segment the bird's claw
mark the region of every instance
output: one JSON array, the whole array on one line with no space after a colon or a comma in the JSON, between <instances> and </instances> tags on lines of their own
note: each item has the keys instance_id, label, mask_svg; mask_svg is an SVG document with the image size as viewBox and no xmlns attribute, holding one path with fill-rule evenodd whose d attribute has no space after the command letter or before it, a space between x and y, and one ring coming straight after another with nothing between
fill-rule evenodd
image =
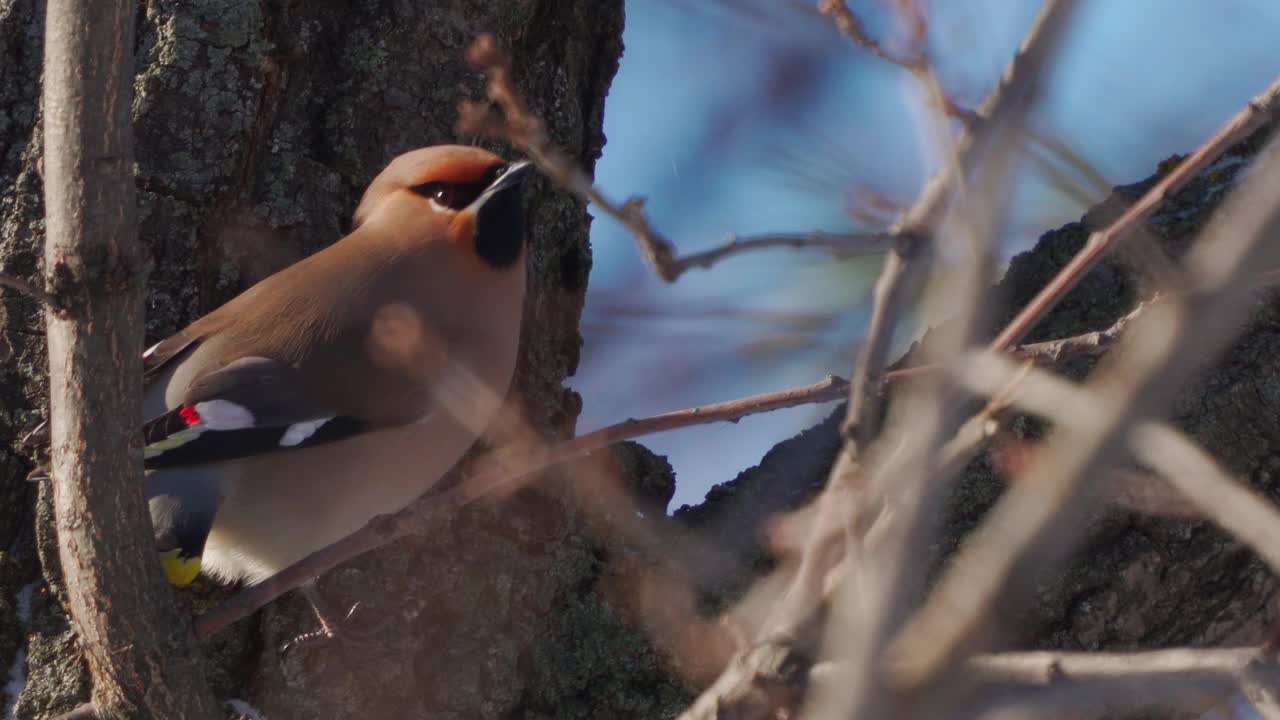
<instances>
[{"instance_id":1,"label":"bird's claw","mask_svg":"<svg viewBox=\"0 0 1280 720\"><path fill-rule=\"evenodd\" d=\"M317 609L316 614L320 626L312 631L298 635L279 646L282 655L310 645L319 645L333 640L356 645L373 645L373 638L387 625L386 621L377 624L372 627L359 629L352 627L352 618L361 606L361 602L356 602L348 610L342 619L335 622L328 618Z\"/></svg>"}]
</instances>

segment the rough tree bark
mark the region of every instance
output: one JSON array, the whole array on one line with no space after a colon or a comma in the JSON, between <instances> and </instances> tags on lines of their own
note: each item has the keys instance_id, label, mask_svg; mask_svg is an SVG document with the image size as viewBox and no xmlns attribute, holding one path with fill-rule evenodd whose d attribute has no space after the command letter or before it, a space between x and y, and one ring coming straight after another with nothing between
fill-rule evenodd
<instances>
[{"instance_id":1,"label":"rough tree bark","mask_svg":"<svg viewBox=\"0 0 1280 720\"><path fill-rule=\"evenodd\" d=\"M480 97L480 79L462 65L461 50L477 31L489 30L514 51L518 84L558 143L589 168L600 152L602 103L620 51L621 0L527 0L518 3L438 2L286 2L149 0L139 6L135 118L140 235L154 267L147 296L147 338L159 338L268 272L341 236L362 186L394 154L409 147L452 140L454 105L461 96ZM427 537L394 545L335 571L322 585L338 601L361 600L376 619L396 620L369 644L277 656L275 645L312 624L304 603L288 596L206 646L206 668L218 698L242 697L258 705L271 720L324 717L664 717L688 699L639 631L625 625L597 592L608 551L589 539L566 501L526 492L496 508L471 511ZM1095 518L1091 544L1074 565L1045 585L1035 606L1010 617L1021 644L1038 647L1123 648L1254 641L1271 618L1276 579L1244 548L1204 523L1111 511ZM20 720L45 719L87 697L87 676L62 609L64 597L47 488L22 482L33 458L16 440L43 416L46 361L36 303L6 292L0 299L0 407L0 666L2 672L20 659L28 681L15 707ZM518 386L547 434L570 433L579 401L560 384L578 361L577 321L590 264L584 208L542 186L533 201L532 286ZM1280 493L1280 437L1271 421L1280 405L1280 336L1273 332L1280 305L1267 300L1228 359L1182 395L1178 421L1236 471L1270 493ZM43 7L37 0L0 1L0 269L24 277L35 273L44 231L36 160L41 154L39 87ZM770 451L760 467L714 492L709 504L680 518L745 560L734 572L698 576L716 596L743 582L761 553L749 530L770 512L795 504L825 475L839 443L834 420ZM1039 329L1037 340L1106 327L1141 295L1141 282L1122 262L1095 269ZM1015 260L999 289L1013 310L1070 258L1088 233L1135 197L1143 185L1121 189L1082 221L1045 236L1034 252ZM1176 253L1203 223L1239 167L1228 160L1183 191L1148 226ZM942 551L953 546L993 502L1003 484L986 457L975 460L951 504ZM660 504L670 495L670 470L631 446L620 455ZM179 596L189 607L206 607L223 591L209 587Z\"/></svg>"},{"instance_id":2,"label":"rough tree bark","mask_svg":"<svg viewBox=\"0 0 1280 720\"><path fill-rule=\"evenodd\" d=\"M476 34L487 30L514 53L516 80L559 144L589 170L601 151L603 101L621 52L622 0L523 0L519 2L297 2L149 0L138 5L134 112L139 235L152 268L146 299L147 341L163 337L268 273L342 236L363 186L398 152L426 144L471 140L453 132L458 100L483 97L482 78L465 65L462 51ZM585 535L572 502L550 494L521 493L498 506L475 508L423 538L395 544L339 569L321 582L333 604L362 602L356 621L374 629L369 642L277 654L279 643L315 626L305 602L288 596L205 645L205 667L217 699L244 698L272 719L340 717L590 717L670 714L687 695L661 671L659 656L595 593L604 551ZM87 677L62 607L67 598L58 560L47 487L22 481L34 460L18 440L44 416L46 364L38 308L29 299L6 292L0 297L0 332L8 354L0 369L0 613L0 673L16 665L27 677L15 711L22 720L50 718L87 697ZM580 342L577 327L591 261L585 207L538 182L531 197L530 289L517 389L541 430L556 437L572 433L580 401L561 384L576 366ZM36 273L44 232L37 160L43 151L39 89L43 4L35 0L0 1L0 270L26 278ZM636 448L619 454L625 463L649 463L649 483L669 493L672 479ZM227 592L208 585L178 596L189 611L204 609Z\"/></svg>"},{"instance_id":3,"label":"rough tree bark","mask_svg":"<svg viewBox=\"0 0 1280 720\"><path fill-rule=\"evenodd\" d=\"M133 47L134 13L133 3L107 0L50 0L47 13L44 76L45 137L46 289L58 307L46 312L50 381L51 485L68 603L93 680L93 704L102 719L146 716L213 719L220 715L156 562L141 480L142 469L136 425L141 416L140 358L145 267L137 238L131 119L133 60L127 49Z\"/></svg>"}]
</instances>

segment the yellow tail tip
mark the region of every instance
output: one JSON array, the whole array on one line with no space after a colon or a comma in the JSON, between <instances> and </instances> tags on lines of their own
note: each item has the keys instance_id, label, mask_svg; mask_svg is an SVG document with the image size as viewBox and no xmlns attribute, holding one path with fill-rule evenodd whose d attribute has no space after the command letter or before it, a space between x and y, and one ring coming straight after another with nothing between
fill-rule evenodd
<instances>
[{"instance_id":1,"label":"yellow tail tip","mask_svg":"<svg viewBox=\"0 0 1280 720\"><path fill-rule=\"evenodd\" d=\"M201 560L200 556L192 557L182 557L178 548L160 552L162 567L166 578L171 585L181 587L190 584L200 572Z\"/></svg>"}]
</instances>

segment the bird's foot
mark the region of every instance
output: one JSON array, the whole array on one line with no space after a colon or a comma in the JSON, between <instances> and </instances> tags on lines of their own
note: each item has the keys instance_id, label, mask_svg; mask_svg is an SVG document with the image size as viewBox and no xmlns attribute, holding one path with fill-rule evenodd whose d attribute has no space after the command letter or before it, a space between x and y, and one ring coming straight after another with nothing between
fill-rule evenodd
<instances>
[{"instance_id":1,"label":"bird's foot","mask_svg":"<svg viewBox=\"0 0 1280 720\"><path fill-rule=\"evenodd\" d=\"M359 602L354 603L347 611L344 617L339 620L333 620L313 602L312 605L319 624L318 628L312 631L300 634L282 644L279 653L284 654L308 646L322 644L332 640L355 641L367 640L367 636L371 634L371 630L352 630L349 626L352 618L360 606Z\"/></svg>"},{"instance_id":2,"label":"bird's foot","mask_svg":"<svg viewBox=\"0 0 1280 720\"><path fill-rule=\"evenodd\" d=\"M328 604L320 594L314 582L303 584L300 590L311 605L319 624L317 629L297 636L283 644L280 648L281 655L309 645L316 645L335 640L358 645L373 645L375 636L387 625L388 621L377 623L370 627L356 628L351 620L361 606L360 602L353 603L340 620L334 620L335 614L329 610Z\"/></svg>"}]
</instances>

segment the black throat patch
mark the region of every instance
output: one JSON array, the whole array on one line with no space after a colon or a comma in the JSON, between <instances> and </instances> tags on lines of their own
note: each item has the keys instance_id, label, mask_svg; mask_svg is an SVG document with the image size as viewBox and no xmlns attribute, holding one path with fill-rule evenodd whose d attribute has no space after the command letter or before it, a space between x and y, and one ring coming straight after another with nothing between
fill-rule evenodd
<instances>
[{"instance_id":1,"label":"black throat patch","mask_svg":"<svg viewBox=\"0 0 1280 720\"><path fill-rule=\"evenodd\" d=\"M525 234L521 192L518 184L500 190L485 201L477 210L475 224L475 244L477 255L488 264L497 269L509 268L521 257Z\"/></svg>"}]
</instances>

